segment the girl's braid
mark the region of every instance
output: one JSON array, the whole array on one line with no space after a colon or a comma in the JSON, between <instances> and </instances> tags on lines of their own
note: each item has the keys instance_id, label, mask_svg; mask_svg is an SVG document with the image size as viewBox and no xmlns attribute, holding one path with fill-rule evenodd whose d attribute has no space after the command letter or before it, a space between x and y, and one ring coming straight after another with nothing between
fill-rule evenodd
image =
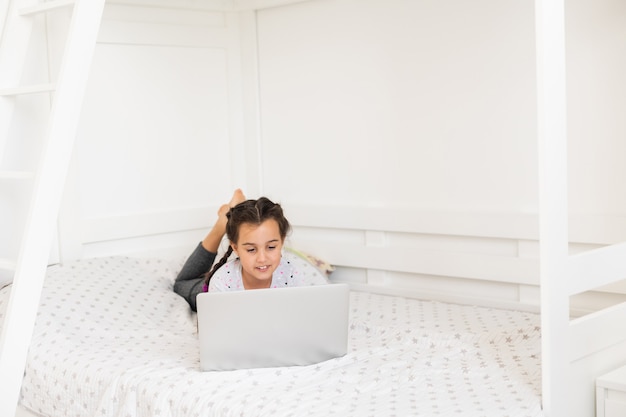
<instances>
[{"instance_id":1,"label":"girl's braid","mask_svg":"<svg viewBox=\"0 0 626 417\"><path fill-rule=\"evenodd\" d=\"M208 287L211 278L219 268L225 264L228 260L233 251L232 247L229 245L227 250L220 260L215 264L213 266L210 271L205 274L205 285L207 285Z\"/></svg>"}]
</instances>

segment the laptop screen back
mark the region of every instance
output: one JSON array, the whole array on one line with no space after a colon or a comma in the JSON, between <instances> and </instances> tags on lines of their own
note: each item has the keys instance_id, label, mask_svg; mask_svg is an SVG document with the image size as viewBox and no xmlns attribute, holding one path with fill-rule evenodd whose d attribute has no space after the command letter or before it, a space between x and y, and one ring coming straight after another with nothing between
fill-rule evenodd
<instances>
[{"instance_id":1,"label":"laptop screen back","mask_svg":"<svg viewBox=\"0 0 626 417\"><path fill-rule=\"evenodd\" d=\"M223 370L312 364L345 355L347 350L349 303L349 292L347 284L329 284L312 286L199 294L197 298L198 326L201 370Z\"/></svg>"}]
</instances>

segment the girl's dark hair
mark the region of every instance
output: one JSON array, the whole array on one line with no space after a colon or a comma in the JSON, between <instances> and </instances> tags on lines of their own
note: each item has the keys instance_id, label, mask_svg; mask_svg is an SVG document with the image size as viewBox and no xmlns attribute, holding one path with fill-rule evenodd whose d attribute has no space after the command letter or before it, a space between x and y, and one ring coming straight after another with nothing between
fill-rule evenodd
<instances>
[{"instance_id":1,"label":"girl's dark hair","mask_svg":"<svg viewBox=\"0 0 626 417\"><path fill-rule=\"evenodd\" d=\"M247 200L238 204L230 209L227 214L226 235L231 242L237 243L239 238L239 229L242 224L250 224L259 225L265 221L271 219L275 220L278 224L280 236L283 241L290 230L290 225L287 219L284 217L282 207L265 197L262 197L256 200ZM210 279L221 266L225 264L232 253L232 248L229 244L227 251L219 261L213 267L210 271L205 274L205 284L208 286Z\"/></svg>"}]
</instances>

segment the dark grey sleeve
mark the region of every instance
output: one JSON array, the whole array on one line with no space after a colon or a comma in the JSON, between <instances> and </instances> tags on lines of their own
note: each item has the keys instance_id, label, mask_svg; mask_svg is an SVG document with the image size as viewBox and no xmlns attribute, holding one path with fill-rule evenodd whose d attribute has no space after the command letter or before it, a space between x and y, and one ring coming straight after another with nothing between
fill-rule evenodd
<instances>
[{"instance_id":1,"label":"dark grey sleeve","mask_svg":"<svg viewBox=\"0 0 626 417\"><path fill-rule=\"evenodd\" d=\"M188 258L183 266L176 279L174 285L174 291L185 299L189 304L192 310L196 312L196 298L197 294L203 291L204 278L203 275L209 271L215 260L216 253L207 251L200 243Z\"/></svg>"}]
</instances>

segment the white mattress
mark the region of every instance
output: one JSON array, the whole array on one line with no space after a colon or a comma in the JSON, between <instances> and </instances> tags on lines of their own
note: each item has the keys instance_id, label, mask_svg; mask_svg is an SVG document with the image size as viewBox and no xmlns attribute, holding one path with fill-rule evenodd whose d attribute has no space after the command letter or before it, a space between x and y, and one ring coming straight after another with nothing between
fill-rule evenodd
<instances>
[{"instance_id":1,"label":"white mattress","mask_svg":"<svg viewBox=\"0 0 626 417\"><path fill-rule=\"evenodd\" d=\"M40 414L52 417L93 416L130 417L257 416L503 416L540 417L540 339L539 316L535 314L355 292L351 293L351 304L349 353L344 357L310 366L218 372L199 372L196 320L184 300L172 292L172 283L181 263L161 260L111 257L74 262L49 268L21 393L21 404ZM0 291L0 321L4 315L10 286Z\"/></svg>"}]
</instances>

